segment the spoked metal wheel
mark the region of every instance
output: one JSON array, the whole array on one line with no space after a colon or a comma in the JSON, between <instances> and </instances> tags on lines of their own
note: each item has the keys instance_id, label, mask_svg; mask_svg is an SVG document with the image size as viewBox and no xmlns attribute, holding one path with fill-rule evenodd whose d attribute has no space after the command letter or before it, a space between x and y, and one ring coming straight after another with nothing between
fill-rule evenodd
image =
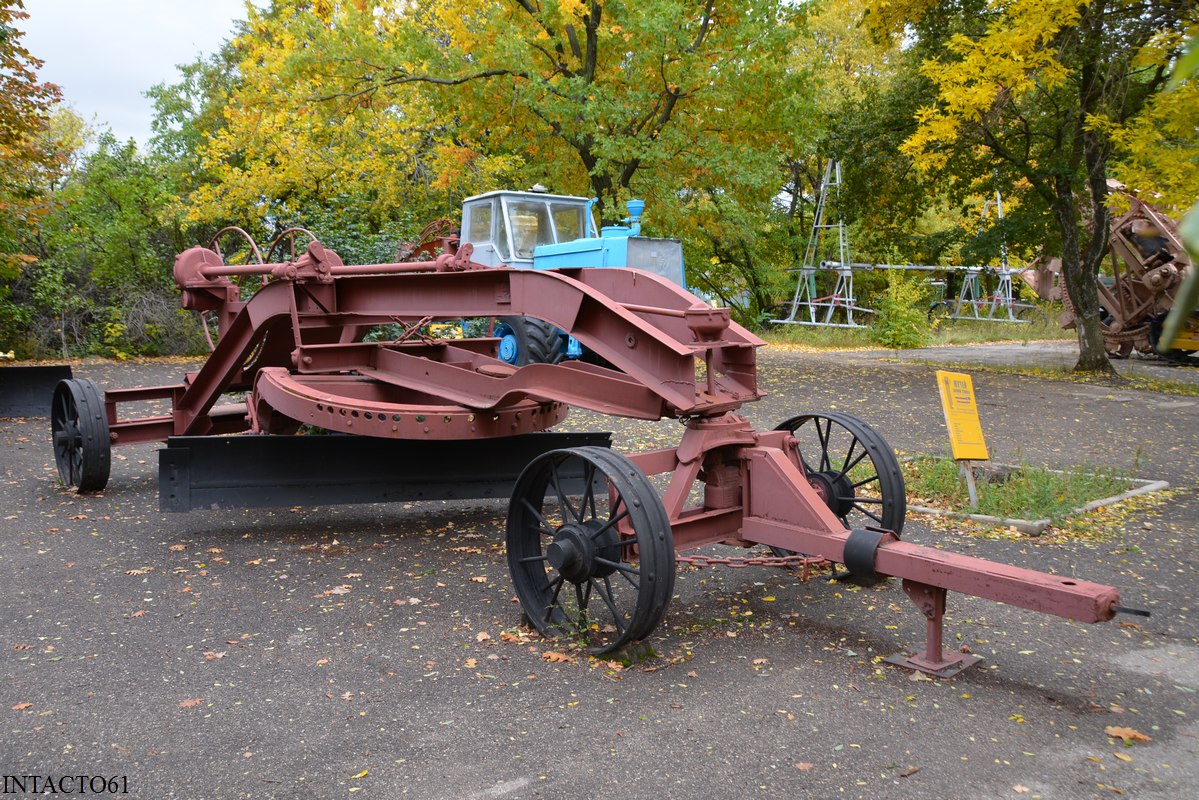
<instances>
[{"instance_id":1,"label":"spoked metal wheel","mask_svg":"<svg viewBox=\"0 0 1199 800\"><path fill-rule=\"evenodd\" d=\"M511 499L507 527L507 549L510 571L519 600L531 623L545 636L579 636L593 654L608 653L649 635L663 618L674 588L675 556L668 517L659 497L642 471L626 458L605 448L584 447L549 452L532 462L520 476Z\"/></svg>"},{"instance_id":2,"label":"spoked metal wheel","mask_svg":"<svg viewBox=\"0 0 1199 800\"><path fill-rule=\"evenodd\" d=\"M809 482L847 528L877 527L901 534L906 514L906 497L903 477L898 460L886 441L865 422L851 415L832 412L824 414L803 414L781 423L775 430L790 430L798 442L799 450Z\"/></svg>"},{"instance_id":3,"label":"spoked metal wheel","mask_svg":"<svg viewBox=\"0 0 1199 800\"><path fill-rule=\"evenodd\" d=\"M59 382L55 390L51 410L52 435L55 458L60 477L64 484L75 487L79 492L100 491L106 484L110 474L111 454L110 434L102 396L95 383L86 379L68 379Z\"/></svg>"}]
</instances>

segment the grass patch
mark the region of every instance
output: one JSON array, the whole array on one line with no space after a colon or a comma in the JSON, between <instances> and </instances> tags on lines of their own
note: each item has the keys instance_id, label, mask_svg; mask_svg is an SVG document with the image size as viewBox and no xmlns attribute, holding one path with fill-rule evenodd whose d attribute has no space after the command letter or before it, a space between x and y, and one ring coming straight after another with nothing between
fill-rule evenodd
<instances>
[{"instance_id":1,"label":"grass patch","mask_svg":"<svg viewBox=\"0 0 1199 800\"><path fill-rule=\"evenodd\" d=\"M1059 472L1025 465L1015 468L982 467L975 470L980 505L977 510L970 508L968 493L957 462L943 457L920 456L904 464L905 480L909 497L913 503L967 513L978 513L997 517L1029 520L1042 519L1060 520L1073 510L1093 501L1117 495L1129 489L1128 476L1111 469L1078 467L1068 471Z\"/></svg>"}]
</instances>

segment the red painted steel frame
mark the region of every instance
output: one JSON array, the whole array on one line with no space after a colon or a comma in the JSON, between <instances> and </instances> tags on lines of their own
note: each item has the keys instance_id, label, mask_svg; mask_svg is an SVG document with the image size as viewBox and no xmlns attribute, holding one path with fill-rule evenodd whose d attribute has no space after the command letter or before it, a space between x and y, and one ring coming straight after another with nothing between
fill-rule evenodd
<instances>
[{"instance_id":1,"label":"red painted steel frame","mask_svg":"<svg viewBox=\"0 0 1199 800\"><path fill-rule=\"evenodd\" d=\"M582 269L553 272L481 268L469 262L469 246L435 261L349 267L315 241L296 263L226 267L214 251L195 247L177 257L175 272L186 308L218 312L219 338L209 360L182 385L153 390L172 400L171 418L118 419L117 404L145 397L112 392L105 397L115 444L161 440L167 435L199 435L236 429L284 433L306 421L370 435L422 438L463 438L540 430L557 422L567 405L638 418L721 413L758 398L754 349L763 343L730 320L728 309L711 309L675 285L643 271ZM417 340L363 344L362 336L375 326L396 323L413 327L437 319L509 315L533 316L561 327L620 371L581 364L510 366L483 352L478 340L455 344ZM415 419L422 407L450 421L428 426L365 425L342 413ZM270 275L275 278L242 303L229 274ZM238 412L215 406L222 393L251 392L249 405ZM344 383L342 396L330 391L329 376L350 374L364 380ZM496 426L477 424L489 412ZM703 378L697 378L697 357L705 366Z\"/></svg>"},{"instance_id":2,"label":"red painted steel frame","mask_svg":"<svg viewBox=\"0 0 1199 800\"><path fill-rule=\"evenodd\" d=\"M538 271L481 268L469 261L469 246L431 261L350 267L315 241L296 262L239 267L225 266L214 251L196 247L178 256L175 272L185 307L218 312L220 338L204 367L177 386L107 392L109 424L117 444L238 430L291 434L304 422L343 432L391 438L438 439L501 436L547 429L562 419L569 406L642 419L681 417L687 426L678 448L635 454L632 459L647 475L672 475L663 497L677 551L719 542L744 546L759 543L844 564L850 534L808 480L795 438L788 431L757 432L734 411L758 397L755 350L763 342L730 320L728 309L711 309L675 285L642 271L614 269ZM1115 589L909 544L888 533L873 553L875 574L902 577L904 589L928 619L925 651L899 659L904 665L941 675L951 674L971 659L943 651L940 628L948 590L1088 622L1111 619L1119 600ZM510 315L533 316L563 329L618 369L575 363L513 367L494 358L494 339L437 341L406 335L394 342L362 342L374 326L397 323L410 332L432 320ZM170 399L171 414L130 420L117 418L118 403ZM229 276L266 274L274 278L243 303ZM246 402L218 407L218 399L227 392L248 392ZM702 503L687 504L696 484L704 486Z\"/></svg>"}]
</instances>

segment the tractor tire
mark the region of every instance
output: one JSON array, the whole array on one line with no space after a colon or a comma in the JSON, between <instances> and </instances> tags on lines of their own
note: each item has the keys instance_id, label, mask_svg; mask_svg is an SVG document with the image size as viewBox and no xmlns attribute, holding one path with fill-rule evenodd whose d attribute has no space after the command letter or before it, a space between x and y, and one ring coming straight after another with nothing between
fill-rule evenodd
<instances>
[{"instance_id":1,"label":"tractor tire","mask_svg":"<svg viewBox=\"0 0 1199 800\"><path fill-rule=\"evenodd\" d=\"M538 363L556 364L563 359L564 340L554 325L528 317L512 316L498 318L494 335L501 337L500 352L500 359L516 366Z\"/></svg>"}]
</instances>

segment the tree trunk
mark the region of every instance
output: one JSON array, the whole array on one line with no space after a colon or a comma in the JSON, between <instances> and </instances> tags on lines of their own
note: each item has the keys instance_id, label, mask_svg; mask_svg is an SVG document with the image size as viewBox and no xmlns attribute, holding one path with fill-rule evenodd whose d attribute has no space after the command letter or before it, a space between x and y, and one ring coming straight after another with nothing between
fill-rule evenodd
<instances>
[{"instance_id":1,"label":"tree trunk","mask_svg":"<svg viewBox=\"0 0 1199 800\"><path fill-rule=\"evenodd\" d=\"M1074 368L1075 372L1115 373L1106 352L1100 324L1099 301L1096 285L1097 273L1083 262L1078 234L1077 211L1070 180L1064 176L1057 176L1054 181L1055 194L1054 211L1062 235L1062 278L1065 290L1073 307L1079 346L1079 358Z\"/></svg>"}]
</instances>

